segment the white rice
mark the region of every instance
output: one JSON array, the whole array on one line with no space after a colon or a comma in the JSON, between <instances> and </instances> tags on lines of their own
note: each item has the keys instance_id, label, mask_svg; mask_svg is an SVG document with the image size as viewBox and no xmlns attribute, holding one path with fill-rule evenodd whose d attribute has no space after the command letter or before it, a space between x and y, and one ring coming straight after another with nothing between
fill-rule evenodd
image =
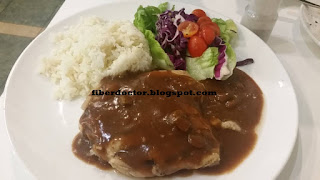
<instances>
[{"instance_id":1,"label":"white rice","mask_svg":"<svg viewBox=\"0 0 320 180\"><path fill-rule=\"evenodd\" d=\"M44 57L40 73L51 79L57 86L55 93L55 97L59 99L72 99L81 96L87 96L90 91L98 86L101 79L106 76L114 76L122 74L127 71L135 72L138 71L145 71L151 69L152 58L149 51L149 47L147 41L142 33L129 21L106 21L97 17L90 17L81 20L80 24L70 27L64 32L57 33L54 38L54 47L49 56Z\"/></svg>"}]
</instances>

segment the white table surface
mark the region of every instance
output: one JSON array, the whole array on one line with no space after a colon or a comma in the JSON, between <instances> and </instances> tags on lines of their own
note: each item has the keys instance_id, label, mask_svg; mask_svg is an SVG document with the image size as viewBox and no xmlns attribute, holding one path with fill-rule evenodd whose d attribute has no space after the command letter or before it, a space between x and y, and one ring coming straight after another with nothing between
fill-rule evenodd
<instances>
[{"instance_id":1,"label":"white table surface","mask_svg":"<svg viewBox=\"0 0 320 180\"><path fill-rule=\"evenodd\" d=\"M288 179L311 180L320 179L320 84L320 49L311 39L300 25L299 16L300 3L296 0L283 0L279 13L279 18L268 42L267 43L274 51L287 71L291 79L296 92L299 106L299 132L293 152L287 164L277 179ZM0 101L0 180L33 180L34 178L24 166L20 159L14 153L6 130L4 117L3 94ZM208 8L218 12L239 22L246 6L249 2L245 0L201 0L197 1L187 0L178 0L180 1ZM57 22L71 15L84 9L98 5L108 0L66 0L66 1L55 16L49 26L51 26Z\"/></svg>"}]
</instances>

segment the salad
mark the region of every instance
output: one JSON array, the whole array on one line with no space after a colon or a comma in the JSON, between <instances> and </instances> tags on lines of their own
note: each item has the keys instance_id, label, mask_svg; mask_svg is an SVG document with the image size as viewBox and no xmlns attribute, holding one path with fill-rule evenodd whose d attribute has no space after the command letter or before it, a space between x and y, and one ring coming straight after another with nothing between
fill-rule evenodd
<instances>
[{"instance_id":1,"label":"salad","mask_svg":"<svg viewBox=\"0 0 320 180\"><path fill-rule=\"evenodd\" d=\"M191 14L186 14L184 8L177 11L174 8L168 9L168 2L160 4L159 7L151 6L144 7L140 6L135 14L134 24L145 36L149 44L151 54L153 59L152 63L156 69L175 70L186 70L195 80L203 80L209 78L219 80L224 80L231 76L236 65L236 56L229 42L237 35L237 28L235 24L232 20L224 20L217 18L209 18L204 11L200 9L193 10Z\"/></svg>"}]
</instances>

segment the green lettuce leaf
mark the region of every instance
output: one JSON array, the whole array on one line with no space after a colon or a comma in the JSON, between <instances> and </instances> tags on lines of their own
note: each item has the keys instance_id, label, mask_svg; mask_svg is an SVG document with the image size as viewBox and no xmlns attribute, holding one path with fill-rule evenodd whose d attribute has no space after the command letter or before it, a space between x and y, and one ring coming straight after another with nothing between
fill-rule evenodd
<instances>
[{"instance_id":1,"label":"green lettuce leaf","mask_svg":"<svg viewBox=\"0 0 320 180\"><path fill-rule=\"evenodd\" d=\"M167 10L168 4L167 2L161 4L157 7L151 6L144 7L140 6L135 14L134 24L144 35L148 42L150 50L151 55L153 59L152 62L154 67L158 69L172 70L174 67L173 63L170 60L168 56L162 48L158 41L156 41L155 36L157 32L156 31L156 23L158 19L157 15Z\"/></svg>"},{"instance_id":2,"label":"green lettuce leaf","mask_svg":"<svg viewBox=\"0 0 320 180\"><path fill-rule=\"evenodd\" d=\"M228 55L227 61L227 63L228 61L227 66L230 71L230 74L226 75L222 77L222 80L225 80L229 78L233 73L233 71L236 66L236 55L233 50L230 44L226 42L226 47L227 45L226 51L227 57Z\"/></svg>"},{"instance_id":3,"label":"green lettuce leaf","mask_svg":"<svg viewBox=\"0 0 320 180\"><path fill-rule=\"evenodd\" d=\"M236 25L233 20L230 19L225 21L221 19L215 18L213 18L212 21L218 24L218 25L220 29L220 35L222 39L226 42L230 43L231 40L236 37L237 33L238 30Z\"/></svg>"},{"instance_id":4,"label":"green lettuce leaf","mask_svg":"<svg viewBox=\"0 0 320 180\"><path fill-rule=\"evenodd\" d=\"M146 30L144 34L149 44L151 55L153 59L152 63L155 68L169 70L173 70L174 68L173 64L169 58L169 57L162 48L158 41L156 40L154 35L150 30Z\"/></svg>"},{"instance_id":5,"label":"green lettuce leaf","mask_svg":"<svg viewBox=\"0 0 320 180\"><path fill-rule=\"evenodd\" d=\"M168 2L166 2L161 4L158 6L158 7L160 11L160 13L162 13L166 11L168 7Z\"/></svg>"},{"instance_id":6,"label":"green lettuce leaf","mask_svg":"<svg viewBox=\"0 0 320 180\"><path fill-rule=\"evenodd\" d=\"M186 58L186 67L187 71L190 75L192 77L197 80L203 80L209 78L211 79L214 78L214 69L218 62L218 57L219 55L218 48L214 47L210 47L201 55L203 56L193 58L189 57Z\"/></svg>"},{"instance_id":7,"label":"green lettuce leaf","mask_svg":"<svg viewBox=\"0 0 320 180\"><path fill-rule=\"evenodd\" d=\"M153 6L148 6L144 8L144 7L140 5L137 10L137 11L134 16L135 16L134 22L133 22L136 27L142 32L144 33L145 30L149 30L156 34L156 23L158 19L158 17L157 15L167 10L168 4L167 2L161 4L157 7Z\"/></svg>"}]
</instances>

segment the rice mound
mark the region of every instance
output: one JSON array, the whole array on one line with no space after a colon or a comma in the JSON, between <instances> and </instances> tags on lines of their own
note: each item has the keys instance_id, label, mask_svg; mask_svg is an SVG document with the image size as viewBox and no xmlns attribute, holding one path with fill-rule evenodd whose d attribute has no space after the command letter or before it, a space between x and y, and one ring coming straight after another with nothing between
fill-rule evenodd
<instances>
[{"instance_id":1,"label":"rice mound","mask_svg":"<svg viewBox=\"0 0 320 180\"><path fill-rule=\"evenodd\" d=\"M79 25L69 27L66 31L56 34L53 39L54 47L49 56L44 57L40 72L57 85L55 93L55 97L59 99L66 99L70 100L80 96L87 96L90 91L98 86L101 79L106 76L114 76L122 74L128 71L133 72L150 70L152 67L152 58L150 54L148 43L143 34L129 21L106 21L97 17L82 18Z\"/></svg>"}]
</instances>

